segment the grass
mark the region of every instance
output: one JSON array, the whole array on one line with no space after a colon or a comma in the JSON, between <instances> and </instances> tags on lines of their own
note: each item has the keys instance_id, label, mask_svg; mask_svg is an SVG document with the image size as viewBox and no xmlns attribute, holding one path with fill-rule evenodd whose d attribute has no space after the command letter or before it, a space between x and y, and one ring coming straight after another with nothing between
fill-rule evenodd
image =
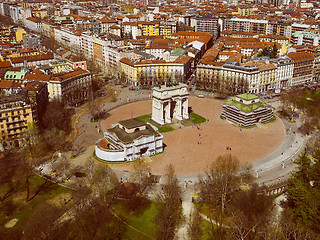
<instances>
[{"instance_id":1,"label":"grass","mask_svg":"<svg viewBox=\"0 0 320 240\"><path fill-rule=\"evenodd\" d=\"M169 132L174 130L174 128L169 125L161 127L158 127L159 132L162 133Z\"/></svg>"},{"instance_id":2,"label":"grass","mask_svg":"<svg viewBox=\"0 0 320 240\"><path fill-rule=\"evenodd\" d=\"M71 190L57 184L53 184L53 185L39 193L35 198L28 202L26 202L26 188L17 187L13 195L3 202L1 206L5 206L5 204L10 204L10 201L13 205L12 207L12 211L7 217L6 215L7 213L3 211L0 212L0 236L4 236L7 234L13 234L18 236L22 233L23 228L28 220L37 210L41 205L46 204L48 200L52 199L62 194L70 192ZM30 176L30 183L31 195L45 180L37 175ZM17 218L18 220L17 224L13 227L9 229L4 228L4 224L13 218ZM25 180L23 179L20 181L25 182Z\"/></svg>"},{"instance_id":3,"label":"grass","mask_svg":"<svg viewBox=\"0 0 320 240\"><path fill-rule=\"evenodd\" d=\"M203 117L193 112L190 113L190 118L193 118L189 121L193 124L200 124L206 122L206 119Z\"/></svg>"},{"instance_id":4,"label":"grass","mask_svg":"<svg viewBox=\"0 0 320 240\"><path fill-rule=\"evenodd\" d=\"M169 132L174 130L174 128L169 125L165 126L156 126L158 129L160 133L162 133ZM138 119L146 123L148 122L153 125L155 125L150 122L150 121L147 120L150 119L151 119L152 115L153 114L145 114L147 115L142 115L137 117L137 119Z\"/></svg>"},{"instance_id":5,"label":"grass","mask_svg":"<svg viewBox=\"0 0 320 240\"><path fill-rule=\"evenodd\" d=\"M267 122L263 123L266 124L276 121L274 120L276 120L276 116L274 115L272 119Z\"/></svg>"},{"instance_id":6,"label":"grass","mask_svg":"<svg viewBox=\"0 0 320 240\"><path fill-rule=\"evenodd\" d=\"M130 202L120 201L114 206L116 213L130 225L135 228L144 233L154 238L155 234L156 228L153 221L154 217L156 214L156 205L154 202L150 202L146 203L134 212L132 213L130 210ZM125 236L127 240L128 239L132 240L149 239L144 235L131 228L128 228Z\"/></svg>"},{"instance_id":7,"label":"grass","mask_svg":"<svg viewBox=\"0 0 320 240\"><path fill-rule=\"evenodd\" d=\"M151 157L153 157L164 153L164 151L163 151L161 152L160 152L150 156Z\"/></svg>"},{"instance_id":8,"label":"grass","mask_svg":"<svg viewBox=\"0 0 320 240\"><path fill-rule=\"evenodd\" d=\"M136 118L146 123L148 122L148 119L150 119L152 115L150 114L145 115L139 116Z\"/></svg>"},{"instance_id":9,"label":"grass","mask_svg":"<svg viewBox=\"0 0 320 240\"><path fill-rule=\"evenodd\" d=\"M90 121L92 123L94 123L99 122L100 118L91 118Z\"/></svg>"}]
</instances>

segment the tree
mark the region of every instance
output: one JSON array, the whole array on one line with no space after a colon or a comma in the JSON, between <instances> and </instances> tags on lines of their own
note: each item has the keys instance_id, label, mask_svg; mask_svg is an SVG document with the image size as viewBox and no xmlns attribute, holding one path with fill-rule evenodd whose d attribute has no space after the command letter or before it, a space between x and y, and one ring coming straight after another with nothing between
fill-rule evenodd
<instances>
[{"instance_id":1,"label":"tree","mask_svg":"<svg viewBox=\"0 0 320 240\"><path fill-rule=\"evenodd\" d=\"M261 51L256 55L259 57L268 56L269 52L269 48L266 47L261 50L263 51Z\"/></svg>"},{"instance_id":2,"label":"tree","mask_svg":"<svg viewBox=\"0 0 320 240\"><path fill-rule=\"evenodd\" d=\"M116 219L108 207L106 209L105 203L103 197L95 197L91 196L92 199L83 199L74 206L72 220L68 225L69 231L69 235L67 239L79 239L88 240L92 239L103 240L123 239L123 236L126 231L126 225L121 222L117 217Z\"/></svg>"},{"instance_id":3,"label":"tree","mask_svg":"<svg viewBox=\"0 0 320 240\"><path fill-rule=\"evenodd\" d=\"M181 207L182 199L182 191L180 185L179 187L179 182L175 174L174 167L168 164L165 176L165 183L161 185L161 189L157 197L157 213L155 217L155 221L157 228L156 238L160 240L169 240L174 239L177 226L181 220L182 216L182 205Z\"/></svg>"},{"instance_id":4,"label":"tree","mask_svg":"<svg viewBox=\"0 0 320 240\"><path fill-rule=\"evenodd\" d=\"M273 198L270 196L266 196L263 192L264 189L259 187L255 184L248 190L239 190L232 200L231 206L231 210L233 217L230 225L231 227L231 239L261 239L264 235L267 230L269 224L270 224L273 213Z\"/></svg>"},{"instance_id":5,"label":"tree","mask_svg":"<svg viewBox=\"0 0 320 240\"><path fill-rule=\"evenodd\" d=\"M189 239L196 240L201 240L202 238L203 233L202 226L202 218L198 209L195 208L189 220L188 227L188 233Z\"/></svg>"},{"instance_id":6,"label":"tree","mask_svg":"<svg viewBox=\"0 0 320 240\"><path fill-rule=\"evenodd\" d=\"M239 162L236 157L235 157L230 154L226 155L220 156L207 168L205 175L206 175L205 179L200 179L200 195L204 202L207 202L211 206L219 209L222 214L223 214L226 206L230 201L234 195L239 186L237 172L239 169Z\"/></svg>"},{"instance_id":7,"label":"tree","mask_svg":"<svg viewBox=\"0 0 320 240\"><path fill-rule=\"evenodd\" d=\"M205 178L200 178L199 183L200 197L204 203L206 203L213 213L210 217L216 219L217 227L212 224L211 234L212 238L219 239L225 239L226 235L225 228L223 224L223 220L225 213L226 206L230 203L240 186L239 183L239 177L237 173L239 169L239 162L236 157L235 157L230 154L226 155L220 156L208 167L205 174Z\"/></svg>"},{"instance_id":8,"label":"tree","mask_svg":"<svg viewBox=\"0 0 320 240\"><path fill-rule=\"evenodd\" d=\"M24 233L23 235L23 239L48 239L46 240L53 239L57 239L57 237L56 232L58 227L59 227L57 222L55 225L55 223L59 217L63 214L63 210L62 209L51 205L46 203L42 203L44 204L40 205L30 218L28 218L28 220L23 229ZM59 235L60 235L61 238L61 232Z\"/></svg>"},{"instance_id":9,"label":"tree","mask_svg":"<svg viewBox=\"0 0 320 240\"><path fill-rule=\"evenodd\" d=\"M41 121L40 126L40 130L42 133L44 129L50 129L55 128L61 130L63 130L68 135L71 131L71 117L74 113L75 112L71 109L66 109L63 103L58 101L52 101L54 102L50 102L47 106L44 114L40 120Z\"/></svg>"},{"instance_id":10,"label":"tree","mask_svg":"<svg viewBox=\"0 0 320 240\"><path fill-rule=\"evenodd\" d=\"M100 165L96 170L94 175L91 181L92 188L94 193L104 199L105 204L105 208L110 208L111 204L117 199L119 195L120 185L118 178L114 172L109 166L104 164L105 165Z\"/></svg>"},{"instance_id":11,"label":"tree","mask_svg":"<svg viewBox=\"0 0 320 240\"><path fill-rule=\"evenodd\" d=\"M150 167L142 160L138 161L136 161L134 165L134 171L132 177L133 181L136 185L135 191L132 195L131 200L132 204L131 205L131 210L133 211L143 203L147 200L148 194L152 189L153 179L153 178Z\"/></svg>"},{"instance_id":12,"label":"tree","mask_svg":"<svg viewBox=\"0 0 320 240\"><path fill-rule=\"evenodd\" d=\"M2 202L3 202L14 193L14 190L18 188L19 184L19 177L17 180L17 175L18 177L20 173L24 172L19 170L21 170L21 166L23 163L23 154L8 152L8 154L3 157L0 161L0 210L1 208Z\"/></svg>"},{"instance_id":13,"label":"tree","mask_svg":"<svg viewBox=\"0 0 320 240\"><path fill-rule=\"evenodd\" d=\"M48 151L53 152L54 152L62 148L64 145L66 141L66 139L65 132L54 127L54 128L44 130L44 131L42 134L42 139L46 146Z\"/></svg>"},{"instance_id":14,"label":"tree","mask_svg":"<svg viewBox=\"0 0 320 240\"><path fill-rule=\"evenodd\" d=\"M320 150L316 149L312 155L313 161L311 160L310 156L305 153L300 154L298 158L295 162L298 166L297 167L297 172L293 173L289 181L287 189L285 193L287 198L284 205L285 206L289 216L292 218L299 228L305 231L308 229L320 235L320 190L319 186L320 178Z\"/></svg>"},{"instance_id":15,"label":"tree","mask_svg":"<svg viewBox=\"0 0 320 240\"><path fill-rule=\"evenodd\" d=\"M278 54L278 49L276 45L276 44L275 42L270 50L270 57L271 59L276 58L277 58Z\"/></svg>"}]
</instances>

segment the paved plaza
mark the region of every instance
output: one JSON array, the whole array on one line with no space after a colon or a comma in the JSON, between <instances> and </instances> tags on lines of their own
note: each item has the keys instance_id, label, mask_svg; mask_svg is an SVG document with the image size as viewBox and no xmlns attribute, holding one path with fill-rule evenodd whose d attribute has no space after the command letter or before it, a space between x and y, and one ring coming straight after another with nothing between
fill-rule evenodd
<instances>
[{"instance_id":1,"label":"paved plaza","mask_svg":"<svg viewBox=\"0 0 320 240\"><path fill-rule=\"evenodd\" d=\"M166 147L164 153L149 159L153 173L158 174L163 174L166 166L172 163L178 175L195 175L203 172L210 163L220 155L230 153L238 158L242 164L255 162L271 154L280 146L284 139L285 133L285 129L282 121L278 119L270 124L262 124L255 128L247 129L241 129L228 123L220 118L222 101L206 98L199 98L192 96L189 99L189 104L194 112L206 118L207 122L199 126L187 127L163 134ZM152 109L152 101L145 101L137 102L121 106L110 111L110 116L105 120L101 121L101 129L103 130L122 120L142 115L151 113ZM122 165L111 165L114 169L131 171L133 164L124 164Z\"/></svg>"}]
</instances>

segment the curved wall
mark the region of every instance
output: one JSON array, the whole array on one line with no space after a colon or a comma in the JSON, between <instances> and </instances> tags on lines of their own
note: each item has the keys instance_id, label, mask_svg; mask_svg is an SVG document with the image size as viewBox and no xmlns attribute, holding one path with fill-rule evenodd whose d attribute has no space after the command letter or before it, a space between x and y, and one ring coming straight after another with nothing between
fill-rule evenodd
<instances>
[{"instance_id":1,"label":"curved wall","mask_svg":"<svg viewBox=\"0 0 320 240\"><path fill-rule=\"evenodd\" d=\"M113 150L103 149L96 145L95 146L95 153L98 158L105 161L115 161L119 162L120 161L124 161L125 157L125 152L123 151L117 151Z\"/></svg>"}]
</instances>

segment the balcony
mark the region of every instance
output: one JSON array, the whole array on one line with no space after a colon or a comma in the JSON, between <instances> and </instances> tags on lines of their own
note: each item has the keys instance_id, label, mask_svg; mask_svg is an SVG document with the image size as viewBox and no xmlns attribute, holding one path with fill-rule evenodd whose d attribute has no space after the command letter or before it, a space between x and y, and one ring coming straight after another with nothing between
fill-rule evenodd
<instances>
[{"instance_id":1,"label":"balcony","mask_svg":"<svg viewBox=\"0 0 320 240\"><path fill-rule=\"evenodd\" d=\"M8 124L12 123L16 123L23 122L25 121L22 119L13 119L15 120L7 121ZM0 119L1 119L1 118L0 117Z\"/></svg>"},{"instance_id":2,"label":"balcony","mask_svg":"<svg viewBox=\"0 0 320 240\"><path fill-rule=\"evenodd\" d=\"M9 131L15 129L17 129L22 128L27 126L23 124L21 124L17 126L13 126L7 127L8 132Z\"/></svg>"}]
</instances>

